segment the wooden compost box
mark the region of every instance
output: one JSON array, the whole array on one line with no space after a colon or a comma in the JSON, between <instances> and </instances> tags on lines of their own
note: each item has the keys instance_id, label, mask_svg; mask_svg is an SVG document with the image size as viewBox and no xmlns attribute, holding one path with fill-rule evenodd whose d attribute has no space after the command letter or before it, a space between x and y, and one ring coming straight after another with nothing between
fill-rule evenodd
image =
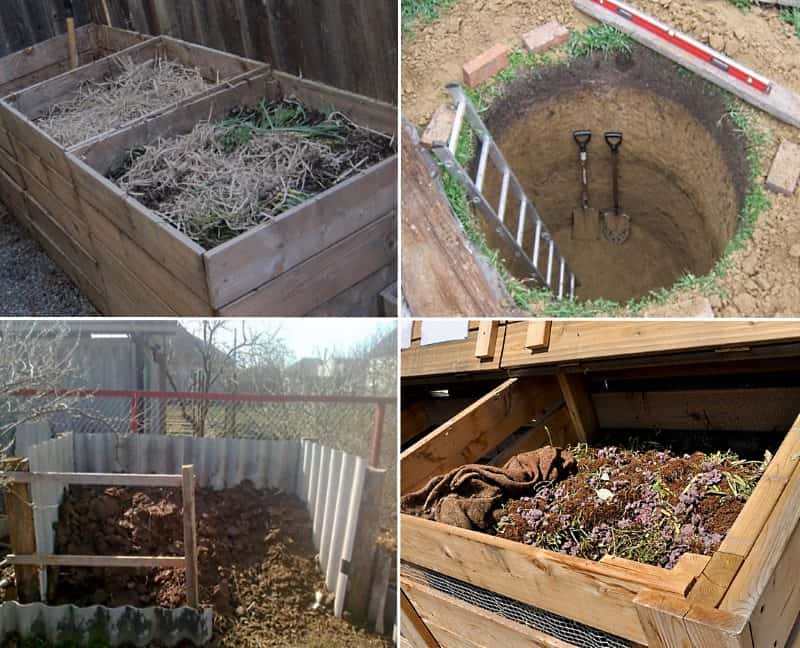
<instances>
[{"instance_id":1,"label":"wooden compost box","mask_svg":"<svg viewBox=\"0 0 800 648\"><path fill-rule=\"evenodd\" d=\"M68 51L68 35L62 34L0 59L0 97L54 77L70 70L70 64ZM80 65L85 65L152 38L143 34L96 24L89 24L76 29L76 40Z\"/></svg>"},{"instance_id":2,"label":"wooden compost box","mask_svg":"<svg viewBox=\"0 0 800 648\"><path fill-rule=\"evenodd\" d=\"M224 118L232 108L292 96L317 109L340 111L359 124L390 134L396 133L396 112L391 106L271 70L270 66L165 37L157 37L8 97L0 104L0 197L104 315L237 315L372 314L369 305L396 277L395 223L396 155L285 212L268 224L260 225L211 250L205 250L104 177L128 151L166 136L184 134L203 121ZM213 88L68 148L60 145L33 122L45 109L74 95L82 81L103 79L121 56L141 62L159 54L200 69Z\"/></svg>"},{"instance_id":3,"label":"wooden compost box","mask_svg":"<svg viewBox=\"0 0 800 648\"><path fill-rule=\"evenodd\" d=\"M797 557L800 553L800 392L797 380L800 325L770 322L704 323L702 340L694 323L625 323L472 322L467 338L421 347L417 322L409 346L404 350L413 364L403 366L403 437L408 446L401 456L401 491L414 492L430 478L466 463L485 462L500 465L511 456L552 443L557 446L592 441L599 429L714 431L723 434L774 435L781 443L719 548L712 555L684 554L672 570L610 556L592 561L404 514L401 518L401 603L403 639L412 646L481 646L486 636L510 646L619 646L775 648L794 644L800 632L800 589L797 585ZM447 389L454 407L430 407L430 395ZM465 405L465 394L475 393L479 385L494 386ZM618 391L601 386L622 381L627 387ZM503 370L504 360L516 368Z\"/></svg>"}]
</instances>

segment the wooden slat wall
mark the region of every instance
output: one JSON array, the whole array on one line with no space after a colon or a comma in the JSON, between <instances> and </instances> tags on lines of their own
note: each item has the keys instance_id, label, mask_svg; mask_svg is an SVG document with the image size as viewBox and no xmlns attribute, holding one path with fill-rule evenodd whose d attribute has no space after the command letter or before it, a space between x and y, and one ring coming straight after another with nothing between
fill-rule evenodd
<instances>
[{"instance_id":1,"label":"wooden slat wall","mask_svg":"<svg viewBox=\"0 0 800 648\"><path fill-rule=\"evenodd\" d=\"M155 35L164 34L270 63L277 69L390 103L397 103L397 0L183 0L179 2L152 0L107 0L113 26ZM96 23L106 23L100 0L80 0L87 4ZM34 4L63 3L63 0L2 0L14 5L30 2Z\"/></svg>"},{"instance_id":2,"label":"wooden slat wall","mask_svg":"<svg viewBox=\"0 0 800 648\"><path fill-rule=\"evenodd\" d=\"M65 0L1 0L0 5L0 57L25 48L66 32ZM91 22L92 18L91 4L92 0L72 0L77 25L81 25Z\"/></svg>"}]
</instances>

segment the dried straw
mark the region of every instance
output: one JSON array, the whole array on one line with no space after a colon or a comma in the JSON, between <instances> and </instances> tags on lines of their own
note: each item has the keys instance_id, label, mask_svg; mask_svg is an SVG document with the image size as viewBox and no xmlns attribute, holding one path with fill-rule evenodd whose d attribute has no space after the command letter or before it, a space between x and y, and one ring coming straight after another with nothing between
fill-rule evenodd
<instances>
[{"instance_id":1,"label":"dried straw","mask_svg":"<svg viewBox=\"0 0 800 648\"><path fill-rule=\"evenodd\" d=\"M120 71L110 79L100 82L88 81L81 84L77 95L69 100L51 107L48 114L36 120L37 124L61 144L68 147L87 140L161 108L204 91L210 85L196 68L191 68L161 56L137 64L128 56L114 60Z\"/></svg>"},{"instance_id":2,"label":"dried straw","mask_svg":"<svg viewBox=\"0 0 800 648\"><path fill-rule=\"evenodd\" d=\"M392 141L389 137L357 126L339 114L331 114L310 126L296 123L288 127L266 127L241 119L199 124L188 134L158 141L133 153L130 158L130 165L116 180L121 188L161 215L165 220L207 249L270 220L291 207L365 169L391 153ZM281 106L301 106L296 102L281 102Z\"/></svg>"}]
</instances>

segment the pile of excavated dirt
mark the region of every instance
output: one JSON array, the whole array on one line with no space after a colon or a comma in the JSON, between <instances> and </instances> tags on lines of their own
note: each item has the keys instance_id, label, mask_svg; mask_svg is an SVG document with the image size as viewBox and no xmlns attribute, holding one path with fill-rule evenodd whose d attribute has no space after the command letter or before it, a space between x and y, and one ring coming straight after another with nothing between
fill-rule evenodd
<instances>
[{"instance_id":1,"label":"pile of excavated dirt","mask_svg":"<svg viewBox=\"0 0 800 648\"><path fill-rule=\"evenodd\" d=\"M316 564L311 523L303 504L298 499L280 491L258 490L248 481L234 488L218 492L199 488L196 502L200 603L214 608L214 646L258 646L343 645L386 646L387 642L332 616L330 595L319 610L311 610L317 591L325 592L324 579ZM179 489L149 489L86 487L72 487L65 496L57 527L57 553L111 555L183 555L182 506ZM176 607L186 604L183 569L156 569L64 568L60 571L54 603L62 604L119 606L123 605Z\"/></svg>"},{"instance_id":2,"label":"pile of excavated dirt","mask_svg":"<svg viewBox=\"0 0 800 648\"><path fill-rule=\"evenodd\" d=\"M741 460L734 454L707 454L699 452L677 455L667 450L633 451L612 446L589 448L579 446L572 450L578 460L577 472L557 483L547 482L539 485L531 496L507 502L496 530L497 536L596 561L607 554L671 569L686 552L709 555L715 551L739 514L763 472L765 462Z\"/></svg>"},{"instance_id":3,"label":"pile of excavated dirt","mask_svg":"<svg viewBox=\"0 0 800 648\"><path fill-rule=\"evenodd\" d=\"M461 66L499 41L513 47L521 46L521 35L538 25L555 19L572 30L584 28L591 21L574 8L570 0L550 0L532 3L522 3L509 0L455 0L439 19L403 37L403 108L405 116L422 128L438 105L450 100L444 88L446 83L461 79ZM800 315L800 284L796 280L800 261L790 255L790 248L800 243L800 197L799 193L792 197L770 194L771 207L762 213L746 246L731 256L731 269L719 282L721 294L708 295L715 316L787 317ZM800 92L800 42L789 25L783 22L776 7L755 7L744 13L726 0L707 0L701 3L690 0L639 0L637 7L735 58L796 92ZM757 123L771 131L772 141L766 148L761 162L766 174L782 138L799 141L797 130L759 111ZM687 309L697 295L692 292L682 292L658 310L658 316L693 315ZM535 304L531 312L538 312Z\"/></svg>"}]
</instances>

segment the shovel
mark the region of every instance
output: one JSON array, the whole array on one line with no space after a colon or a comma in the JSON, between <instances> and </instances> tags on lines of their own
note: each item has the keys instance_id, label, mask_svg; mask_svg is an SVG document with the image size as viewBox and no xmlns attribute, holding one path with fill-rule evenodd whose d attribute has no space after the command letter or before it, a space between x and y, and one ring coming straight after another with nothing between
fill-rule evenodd
<instances>
[{"instance_id":1,"label":"shovel","mask_svg":"<svg viewBox=\"0 0 800 648\"><path fill-rule=\"evenodd\" d=\"M589 204L588 159L588 145L591 140L591 130L573 131L573 136L579 147L580 155L580 169L582 188L582 206L573 210L573 225L572 236L574 240L597 240L601 235L599 213L597 209L592 209Z\"/></svg>"},{"instance_id":2,"label":"shovel","mask_svg":"<svg viewBox=\"0 0 800 648\"><path fill-rule=\"evenodd\" d=\"M619 132L605 132L605 139L611 151L613 172L613 192L614 208L601 210L603 235L608 241L618 245L624 244L629 239L631 228L631 220L629 216L621 211L619 201L619 152L623 139L623 134Z\"/></svg>"}]
</instances>

